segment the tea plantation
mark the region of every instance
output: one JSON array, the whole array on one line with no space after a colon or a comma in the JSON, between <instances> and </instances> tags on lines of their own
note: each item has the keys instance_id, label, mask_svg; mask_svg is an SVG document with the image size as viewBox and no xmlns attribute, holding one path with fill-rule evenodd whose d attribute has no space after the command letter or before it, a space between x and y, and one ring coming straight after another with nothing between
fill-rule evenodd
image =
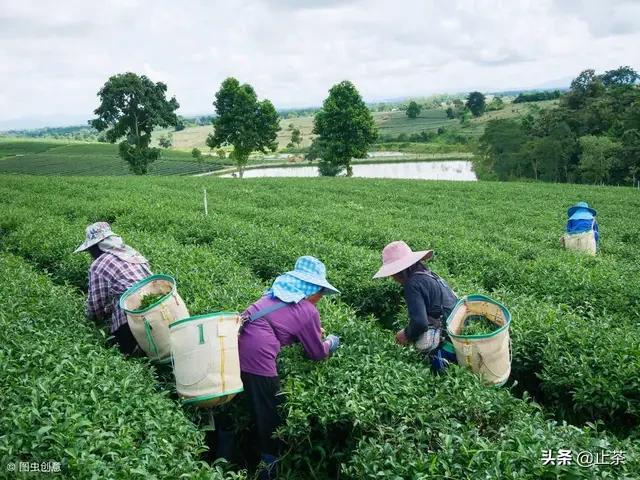
<instances>
[{"instance_id":1,"label":"tea plantation","mask_svg":"<svg viewBox=\"0 0 640 480\"><path fill-rule=\"evenodd\" d=\"M141 359L123 359L115 349L104 348L104 331L83 318L83 301L89 257L71 253L83 239L85 225L101 219L112 223L113 229L150 259L154 272L172 274L192 314L245 307L257 298L277 274L289 269L300 254L315 255L326 263L329 280L344 293L320 303L324 329L341 337L343 344L334 356L320 364L307 361L297 347L284 349L280 370L284 381L286 423L279 432L286 445L281 471L283 478L348 479L504 478L509 479L570 478L640 479L640 296L640 253L639 191L631 189L564 185L431 182L334 179L99 178L0 176L0 326L4 332L0 376L4 402L0 420L0 463L57 460L68 478L243 478L236 465L211 467L200 460L204 444L198 412L180 407L166 372ZM384 245L400 238L416 249L434 248L436 254L431 266L460 294L487 293L512 311L513 368L510 382L504 388L488 388L467 371L453 366L445 376L434 376L416 353L393 343L393 329L406 321L400 288L391 281L372 281ZM585 199L597 209L602 237L600 254L594 258L562 250L558 241L564 227L566 206ZM593 452L624 452L624 463L586 467L576 464L544 465L543 454L561 449ZM204 216L202 187L208 190L209 216Z\"/></svg>"},{"instance_id":2,"label":"tea plantation","mask_svg":"<svg viewBox=\"0 0 640 480\"><path fill-rule=\"evenodd\" d=\"M31 140L10 140L0 139L0 174L23 174L48 176L53 175L62 175L87 176L102 175L115 176L132 175L127 164L118 155L118 146L113 144ZM222 165L213 162L197 163L189 153L173 150L163 150L159 159L151 165L149 173L153 175L183 175L194 174L221 169Z\"/></svg>"}]
</instances>

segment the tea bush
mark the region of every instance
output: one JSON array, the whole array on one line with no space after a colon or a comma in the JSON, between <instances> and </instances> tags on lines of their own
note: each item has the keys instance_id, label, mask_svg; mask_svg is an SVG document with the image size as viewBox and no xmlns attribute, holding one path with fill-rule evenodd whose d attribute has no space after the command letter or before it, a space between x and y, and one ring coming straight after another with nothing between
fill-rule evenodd
<instances>
[{"instance_id":1,"label":"tea bush","mask_svg":"<svg viewBox=\"0 0 640 480\"><path fill-rule=\"evenodd\" d=\"M0 291L0 327L3 332L3 347L0 351L0 387L3 393L3 409L0 418L0 457L3 467L11 462L59 462L64 478L179 478L186 475L190 478L207 479L240 478L233 474L225 475L220 468L212 469L198 459L203 448L203 436L173 402L157 391L155 379L145 362L124 359L115 349L106 349L99 346L103 339L84 319L82 299L67 288L55 286L44 276L35 273L24 261L10 255L0 254L0 276L4 279Z\"/></svg>"},{"instance_id":2,"label":"tea bush","mask_svg":"<svg viewBox=\"0 0 640 480\"><path fill-rule=\"evenodd\" d=\"M281 369L285 384L287 420L280 433L289 448L281 463L288 478L374 478L423 478L428 477L483 478L634 478L640 476L635 459L622 466L588 469L542 466L541 451L560 448L625 450L629 459L637 458L637 446L633 441L638 422L640 355L635 326L638 278L631 273L638 254L630 243L629 222L622 221L622 203L637 204L630 190L563 186L430 183L423 182L271 180L243 181L176 179L82 179L0 178L0 203L9 212L0 219L0 246L47 270L55 281L85 289L88 256L72 254L89 222L105 219L151 262L155 272L173 274L192 315L220 309L241 309L259 297L273 277L290 268L298 255L314 254L326 263L330 280L344 292L339 299L321 302L326 331L341 335L344 344L331 360L315 364L302 358L297 348L284 351ZM512 313L514 391L529 390L544 407L516 398L506 389L484 388L473 375L458 368L443 377L433 377L422 359L410 350L396 347L388 330L406 322L400 288L391 282L370 279L380 263L380 250L389 241L401 238L415 248L434 246L437 253L432 266L460 293L486 293L506 304ZM563 227L563 207L585 194L611 223L601 222L604 244L595 260L560 250L557 240ZM201 186L208 188L210 216L202 215ZM546 419L547 412L583 426L576 427ZM583 424L601 420L619 436L599 432L602 427Z\"/></svg>"},{"instance_id":3,"label":"tea bush","mask_svg":"<svg viewBox=\"0 0 640 480\"><path fill-rule=\"evenodd\" d=\"M579 422L601 419L612 424L638 425L638 399L633 390L640 367L634 323L637 281L628 258L638 253L625 251L625 263L603 251L596 260L558 249L556 234L552 232L553 242L546 241L547 230L538 230L542 241L533 243L517 221L523 206L505 196L493 195L496 186L447 184L445 189L418 182L355 181L347 188L338 182L317 181L317 185L293 180L246 182L240 187L224 180L211 184L212 214L205 218L199 210L199 198L184 190L177 179L145 182L141 195L131 194L130 183L111 182L100 200L80 204L74 199L88 188L98 192L105 180L55 181L55 187L38 187L35 179L33 187L6 197L11 204L23 205L21 222L10 215L0 223L8 225L5 244L55 274L81 288L86 284L86 259L70 254L78 238L61 245L56 229L81 231L88 222L104 219L116 221L114 228L124 234L140 230L152 250L162 234L204 252L214 250L218 256L244 265L265 282L290 267L299 255L312 253L326 262L332 281L343 290L342 299L363 314L373 313L388 327L394 326L403 302L400 289L391 282L370 279L379 264L379 251L386 242L402 237L414 246L428 243L422 236L432 240L437 253L432 266L463 293L476 292L497 296L503 303L522 312L513 324L514 346L513 378L560 417ZM421 202L434 206L450 200L455 206L460 192L502 209L501 220L511 225L504 235L477 226L479 219L491 226L486 210L476 208L471 216L452 207L436 210L436 218L442 211L455 216L456 222L442 220L442 236L429 233L439 230L430 215L425 221ZM559 331L570 324L576 338L594 338L594 344L603 344L593 332L595 324L620 343L620 348L631 355L627 368L619 369L617 354L603 355L596 348L579 352L581 374L595 379L586 382L575 374L574 365L560 357L574 354L575 340ZM40 211L53 202L64 217L32 219L34 208ZM389 207L376 216L357 221L368 204L377 206L382 202ZM533 260L547 262L544 271L526 270ZM548 282L544 289L559 291L561 295L540 294L535 284ZM199 260L191 257L176 266L183 270ZM324 203L312 202L316 188L322 191ZM573 294L581 289L593 299L584 301ZM415 201L421 189L431 193L426 200ZM405 185L405 190L387 191L386 185ZM604 386L598 393L589 387L590 383ZM533 215L548 222L538 208ZM620 202L615 195L607 195L607 201ZM560 280L554 281L554 272L564 272ZM47 222L51 233L45 234L42 222ZM501 207L496 198L506 200L507 208ZM59 261L62 255L69 259L63 266ZM500 185L500 189L513 189L512 185ZM534 186L543 193L548 187ZM277 200L287 198L284 206ZM554 200L543 196L544 203ZM603 372L612 372L603 380ZM616 192L624 189L603 189Z\"/></svg>"}]
</instances>

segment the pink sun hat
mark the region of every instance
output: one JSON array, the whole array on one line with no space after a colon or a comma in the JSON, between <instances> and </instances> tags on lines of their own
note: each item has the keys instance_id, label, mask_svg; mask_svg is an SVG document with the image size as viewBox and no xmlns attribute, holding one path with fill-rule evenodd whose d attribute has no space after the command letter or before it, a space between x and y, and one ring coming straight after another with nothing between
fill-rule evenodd
<instances>
[{"instance_id":1,"label":"pink sun hat","mask_svg":"<svg viewBox=\"0 0 640 480\"><path fill-rule=\"evenodd\" d=\"M381 278L391 276L404 270L414 264L422 260L428 260L432 258L433 254L432 250L421 251L413 252L409 246L403 241L395 241L390 243L383 249L382 256L383 265L374 276L373 278Z\"/></svg>"}]
</instances>

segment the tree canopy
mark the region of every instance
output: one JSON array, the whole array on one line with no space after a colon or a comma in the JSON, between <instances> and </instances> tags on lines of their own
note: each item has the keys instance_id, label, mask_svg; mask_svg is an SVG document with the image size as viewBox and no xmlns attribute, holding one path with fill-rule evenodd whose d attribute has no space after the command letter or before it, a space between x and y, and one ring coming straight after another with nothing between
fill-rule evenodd
<instances>
[{"instance_id":1,"label":"tree canopy","mask_svg":"<svg viewBox=\"0 0 640 480\"><path fill-rule=\"evenodd\" d=\"M290 124L289 128L291 132L291 137L290 141L287 145L287 148L294 148L299 147L302 141L302 137L301 130L298 128L293 126L293 124Z\"/></svg>"},{"instance_id":2,"label":"tree canopy","mask_svg":"<svg viewBox=\"0 0 640 480\"><path fill-rule=\"evenodd\" d=\"M146 76L128 72L110 77L98 93L100 105L94 112L98 117L89 122L98 132L103 132L106 140L112 144L124 137L119 147L120 156L129 164L132 171L137 174L146 174L150 164L158 158L160 150L149 146L153 129L157 127L167 127L176 125L178 118L175 112L180 106L175 98L166 99L167 86L161 82L154 83Z\"/></svg>"},{"instance_id":3,"label":"tree canopy","mask_svg":"<svg viewBox=\"0 0 640 480\"><path fill-rule=\"evenodd\" d=\"M342 81L332 87L320 110L315 114L313 133L317 135L313 142L307 155L308 160L319 158L320 162L330 164L333 168L325 166L321 169L321 173L326 172L336 174L342 169L346 169L348 177L352 174L351 158L366 158L369 147L377 139L377 131L370 111L365 104L355 86L350 81Z\"/></svg>"},{"instance_id":4,"label":"tree canopy","mask_svg":"<svg viewBox=\"0 0 640 480\"><path fill-rule=\"evenodd\" d=\"M553 91L540 91L528 93L521 93L514 99L513 103L517 103L534 102L546 100L551 100L560 98L561 93L558 89Z\"/></svg>"},{"instance_id":5,"label":"tree canopy","mask_svg":"<svg viewBox=\"0 0 640 480\"><path fill-rule=\"evenodd\" d=\"M413 119L417 118L420 114L422 109L415 101L411 101L408 106L406 111L406 115L410 118Z\"/></svg>"},{"instance_id":6,"label":"tree canopy","mask_svg":"<svg viewBox=\"0 0 640 480\"><path fill-rule=\"evenodd\" d=\"M208 147L212 149L227 145L233 145L233 150L230 156L236 164L241 179L249 156L254 151L259 151L265 153L277 150L277 134L280 129L278 115L272 103L268 100L259 101L253 87L247 84L240 84L237 79L231 77L224 80L213 102L217 115L212 121L214 132L209 135L206 142Z\"/></svg>"},{"instance_id":7,"label":"tree canopy","mask_svg":"<svg viewBox=\"0 0 640 480\"><path fill-rule=\"evenodd\" d=\"M480 178L495 178L503 180L526 178L558 182L606 183L617 184L636 184L640 173L640 90L637 73L629 67L621 67L598 75L591 69L582 72L571 82L571 90L561 97L559 107L534 111L520 120L506 119L489 121L483 135L479 138L478 155L474 161L476 170Z\"/></svg>"},{"instance_id":8,"label":"tree canopy","mask_svg":"<svg viewBox=\"0 0 640 480\"><path fill-rule=\"evenodd\" d=\"M484 94L477 91L469 93L466 102L466 106L472 114L476 117L481 116L484 112L486 107L485 98Z\"/></svg>"}]
</instances>

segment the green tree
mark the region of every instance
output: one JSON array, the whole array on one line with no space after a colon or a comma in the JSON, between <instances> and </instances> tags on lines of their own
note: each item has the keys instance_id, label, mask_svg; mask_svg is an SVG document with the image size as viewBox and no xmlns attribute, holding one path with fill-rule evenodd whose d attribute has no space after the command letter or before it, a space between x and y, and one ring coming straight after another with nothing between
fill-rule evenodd
<instances>
[{"instance_id":1,"label":"green tree","mask_svg":"<svg viewBox=\"0 0 640 480\"><path fill-rule=\"evenodd\" d=\"M341 165L335 164L324 160L320 160L318 164L318 169L320 176L330 176L334 177L340 174L345 168Z\"/></svg>"},{"instance_id":2,"label":"green tree","mask_svg":"<svg viewBox=\"0 0 640 480\"><path fill-rule=\"evenodd\" d=\"M474 169L480 178L508 180L525 176L525 170L521 153L527 138L521 126L517 121L509 119L490 120L486 126L485 130L478 143L478 154L474 159Z\"/></svg>"},{"instance_id":3,"label":"green tree","mask_svg":"<svg viewBox=\"0 0 640 480\"><path fill-rule=\"evenodd\" d=\"M169 135L164 135L164 134L159 137L158 142L161 147L167 149L171 147L173 143L173 138L171 133L167 134Z\"/></svg>"},{"instance_id":4,"label":"green tree","mask_svg":"<svg viewBox=\"0 0 640 480\"><path fill-rule=\"evenodd\" d=\"M607 71L599 77L605 87L615 86L632 85L638 82L640 77L634 69L628 66L621 66L619 68Z\"/></svg>"},{"instance_id":5,"label":"green tree","mask_svg":"<svg viewBox=\"0 0 640 480\"><path fill-rule=\"evenodd\" d=\"M598 136L588 135L579 138L580 149L581 149L579 166L581 174L582 180L587 183L602 183L608 181L611 169L614 164L619 145L608 137L604 136Z\"/></svg>"},{"instance_id":6,"label":"green tree","mask_svg":"<svg viewBox=\"0 0 640 480\"><path fill-rule=\"evenodd\" d=\"M409 118L414 119L418 117L420 115L421 111L421 107L415 101L411 101L408 106L406 112L406 114Z\"/></svg>"},{"instance_id":7,"label":"green tree","mask_svg":"<svg viewBox=\"0 0 640 480\"><path fill-rule=\"evenodd\" d=\"M317 158L336 167L342 167L346 169L348 177L352 175L351 158L366 158L369 147L377 139L377 132L371 112L364 103L355 86L350 81L344 81L332 86L321 110L315 114L313 133L317 135L307 156L308 159Z\"/></svg>"},{"instance_id":8,"label":"green tree","mask_svg":"<svg viewBox=\"0 0 640 480\"><path fill-rule=\"evenodd\" d=\"M480 152L477 171L486 178L491 175L503 179L526 177L547 181L554 181L625 184L637 181L640 171L640 87L637 73L629 67L621 67L598 76L592 69L581 72L572 83L570 91L561 97L559 105L547 109L531 103L520 123L525 142L520 142L521 133L514 126L495 124L487 125L484 136L480 140ZM540 95L555 95L556 92L536 92L527 96L521 101L541 100ZM519 149L506 149L516 154L506 153L497 147L507 144L511 140L521 145Z\"/></svg>"},{"instance_id":9,"label":"green tree","mask_svg":"<svg viewBox=\"0 0 640 480\"><path fill-rule=\"evenodd\" d=\"M576 181L575 172L578 156L578 146L575 133L571 129L568 123L550 111L542 113L537 123L539 124L535 130L542 133L536 140L539 146L540 179L544 181L559 182Z\"/></svg>"},{"instance_id":10,"label":"green tree","mask_svg":"<svg viewBox=\"0 0 640 480\"><path fill-rule=\"evenodd\" d=\"M615 179L621 182L630 182L634 186L640 179L640 130L635 129L625 131L622 137L622 144L619 156L620 160L617 165L620 173Z\"/></svg>"},{"instance_id":11,"label":"green tree","mask_svg":"<svg viewBox=\"0 0 640 480\"><path fill-rule=\"evenodd\" d=\"M505 105L504 102L501 97L497 96L496 95L486 107L487 112L488 111L495 111L503 109Z\"/></svg>"},{"instance_id":12,"label":"green tree","mask_svg":"<svg viewBox=\"0 0 640 480\"><path fill-rule=\"evenodd\" d=\"M299 128L295 127L291 128L291 139L289 143L287 144L287 148L292 148L299 147L302 141L302 137L301 132ZM289 126L292 127L292 125Z\"/></svg>"},{"instance_id":13,"label":"green tree","mask_svg":"<svg viewBox=\"0 0 640 480\"><path fill-rule=\"evenodd\" d=\"M481 92L476 91L469 93L465 105L473 115L475 117L481 116L484 112L486 107L485 96Z\"/></svg>"},{"instance_id":14,"label":"green tree","mask_svg":"<svg viewBox=\"0 0 640 480\"><path fill-rule=\"evenodd\" d=\"M571 180L573 172L572 167L576 153L576 147L575 137L566 123L560 122L551 134L545 136L530 138L523 147L520 156L522 171L521 176L538 180L558 182Z\"/></svg>"},{"instance_id":15,"label":"green tree","mask_svg":"<svg viewBox=\"0 0 640 480\"><path fill-rule=\"evenodd\" d=\"M160 149L150 147L152 129L159 127L168 127L176 124L178 120L175 111L180 107L174 96L167 101L166 94L167 86L161 82L155 83L146 77L127 72L110 77L98 93L100 105L94 112L98 117L88 122L99 132L104 132L107 142L114 143L124 137L119 146L119 154L129 165L134 174L146 174L150 164L159 158Z\"/></svg>"},{"instance_id":16,"label":"green tree","mask_svg":"<svg viewBox=\"0 0 640 480\"><path fill-rule=\"evenodd\" d=\"M222 160L226 159L226 153L224 149L219 149L218 148L217 153L218 158Z\"/></svg>"},{"instance_id":17,"label":"green tree","mask_svg":"<svg viewBox=\"0 0 640 480\"><path fill-rule=\"evenodd\" d=\"M183 117L179 116L178 115L178 120L175 125L175 131L181 131L185 129L185 121Z\"/></svg>"},{"instance_id":18,"label":"green tree","mask_svg":"<svg viewBox=\"0 0 640 480\"><path fill-rule=\"evenodd\" d=\"M208 136L206 143L211 149L226 145L233 145L233 150L230 156L238 168L238 175L241 179L250 154L254 151L266 152L277 150L277 133L280 129L278 115L272 103L268 100L258 101L254 89L248 84L240 84L237 79L230 77L223 82L220 89L216 94L214 104L217 115L213 120L214 132Z\"/></svg>"},{"instance_id":19,"label":"green tree","mask_svg":"<svg viewBox=\"0 0 640 480\"><path fill-rule=\"evenodd\" d=\"M460 121L460 124L465 127L470 125L470 119L471 115L469 110L466 108L457 113Z\"/></svg>"},{"instance_id":20,"label":"green tree","mask_svg":"<svg viewBox=\"0 0 640 480\"><path fill-rule=\"evenodd\" d=\"M600 95L604 92L604 87L602 81L599 76L596 75L594 69L587 69L582 72L571 82L570 91L565 95L564 100L567 107L574 110L579 109L584 106L588 98L594 98Z\"/></svg>"}]
</instances>

